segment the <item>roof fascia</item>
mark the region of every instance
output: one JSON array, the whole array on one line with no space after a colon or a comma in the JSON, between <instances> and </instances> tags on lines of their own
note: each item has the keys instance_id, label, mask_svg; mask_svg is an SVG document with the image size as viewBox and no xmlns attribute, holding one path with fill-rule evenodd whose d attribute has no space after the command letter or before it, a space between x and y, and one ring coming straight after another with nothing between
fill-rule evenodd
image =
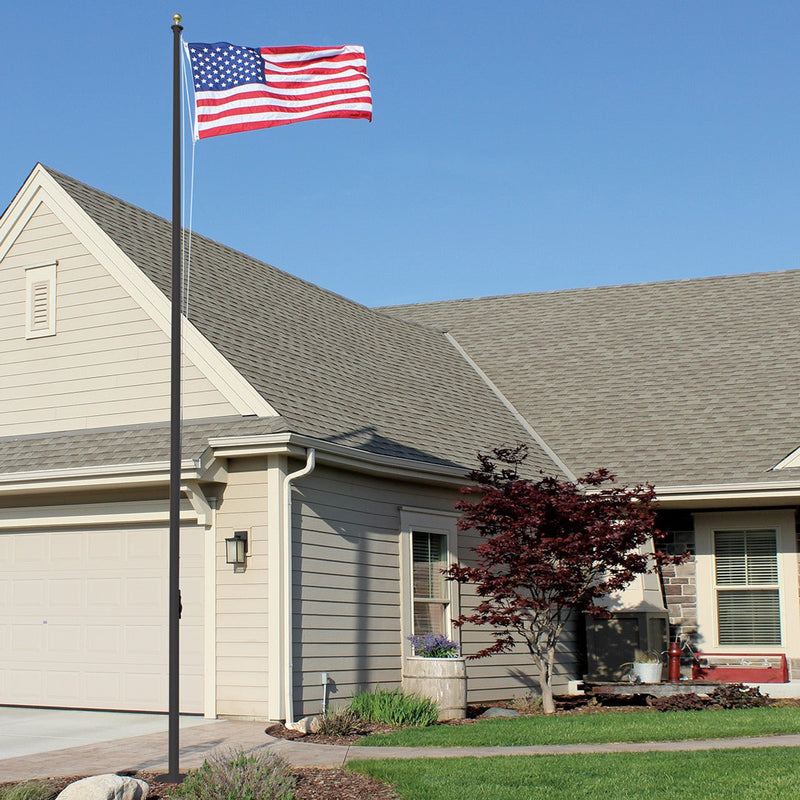
<instances>
[{"instance_id":1,"label":"roof fascia","mask_svg":"<svg viewBox=\"0 0 800 800\"><path fill-rule=\"evenodd\" d=\"M800 481L795 482L761 482L724 484L677 485L657 488L656 493L658 502L661 507L686 507L692 505L720 505L728 503L739 505L747 503L760 503L767 504L777 502L800 503Z\"/></svg>"},{"instance_id":2,"label":"roof fascia","mask_svg":"<svg viewBox=\"0 0 800 800\"><path fill-rule=\"evenodd\" d=\"M42 202L46 205L147 313L168 337L171 329L171 305L169 300L121 249L57 182L41 164L37 164L0 221L0 262ZM183 320L184 353L242 416L276 417L278 413L268 402L203 335L189 320Z\"/></svg>"},{"instance_id":3,"label":"roof fascia","mask_svg":"<svg viewBox=\"0 0 800 800\"><path fill-rule=\"evenodd\" d=\"M79 490L165 485L169 483L169 461L133 464L107 465L0 474L0 495L26 494L50 491ZM182 480L204 480L204 470L201 464L193 460L183 460L181 466Z\"/></svg>"},{"instance_id":4,"label":"roof fascia","mask_svg":"<svg viewBox=\"0 0 800 800\"><path fill-rule=\"evenodd\" d=\"M467 483L467 470L463 468L377 454L293 433L280 433L251 436L210 438L208 443L217 457L240 457L281 452L303 458L308 448L315 448L318 463L383 477L460 487Z\"/></svg>"},{"instance_id":5,"label":"roof fascia","mask_svg":"<svg viewBox=\"0 0 800 800\"><path fill-rule=\"evenodd\" d=\"M774 471L792 468L800 467L800 448L797 448L790 453L783 459L770 469Z\"/></svg>"}]
</instances>

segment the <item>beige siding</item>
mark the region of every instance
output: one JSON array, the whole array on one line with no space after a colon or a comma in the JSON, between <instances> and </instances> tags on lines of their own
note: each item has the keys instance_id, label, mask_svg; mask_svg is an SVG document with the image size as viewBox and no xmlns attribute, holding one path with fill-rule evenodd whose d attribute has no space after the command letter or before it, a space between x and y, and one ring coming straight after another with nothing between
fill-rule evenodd
<instances>
[{"instance_id":1,"label":"beige siding","mask_svg":"<svg viewBox=\"0 0 800 800\"><path fill-rule=\"evenodd\" d=\"M401 681L400 576L400 506L408 506L451 512L458 497L457 491L373 478L319 467L313 474L297 482L293 497L294 571L294 650L296 715L319 713L322 693L320 672L327 672L336 686L330 700L345 702L361 687L395 688ZM519 652L469 663L469 702L520 696L532 685L533 667L525 653ZM487 631L468 626L461 633L466 653L473 653L492 642ZM574 676L574 657L565 651L558 668L559 686ZM476 538L462 535L460 558L468 559ZM470 608L469 590L462 590L462 609ZM564 643L570 648L575 640L571 631Z\"/></svg>"},{"instance_id":2,"label":"beige siding","mask_svg":"<svg viewBox=\"0 0 800 800\"><path fill-rule=\"evenodd\" d=\"M3 364L3 380L0 386L0 435L14 435L162 421L169 420L169 338L161 329L51 212L41 205L0 264L0 358ZM56 313L57 335L34 339L25 339L25 267L58 260ZM236 410L195 366L187 362L184 372L185 417L189 419L234 414Z\"/></svg>"},{"instance_id":3,"label":"beige siding","mask_svg":"<svg viewBox=\"0 0 800 800\"><path fill-rule=\"evenodd\" d=\"M265 459L251 458L230 461L228 481L217 512L216 535L216 617L217 637L216 652L217 714L221 716L260 719L268 719L268 633L267 474ZM225 560L225 540L239 530L248 530L249 544L246 571L237 574Z\"/></svg>"}]
</instances>

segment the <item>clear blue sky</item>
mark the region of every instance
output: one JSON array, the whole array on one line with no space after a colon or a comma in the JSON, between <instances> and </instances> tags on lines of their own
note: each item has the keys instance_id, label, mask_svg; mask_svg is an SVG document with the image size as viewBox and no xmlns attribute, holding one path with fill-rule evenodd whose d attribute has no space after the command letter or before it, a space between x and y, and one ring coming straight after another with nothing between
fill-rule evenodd
<instances>
[{"instance_id":1,"label":"clear blue sky","mask_svg":"<svg viewBox=\"0 0 800 800\"><path fill-rule=\"evenodd\" d=\"M4 8L0 45L4 89L0 130L0 205L5 206L37 160L166 217L170 208L170 150L171 14L183 13L186 40L259 45L362 43L366 49L374 99L374 121L324 120L203 140L197 147L195 226L196 230L355 300L376 305L800 267L800 2L763 0L529 0L512 2L348 0L282 3L193 0L46 2L31 0Z\"/></svg>"}]
</instances>

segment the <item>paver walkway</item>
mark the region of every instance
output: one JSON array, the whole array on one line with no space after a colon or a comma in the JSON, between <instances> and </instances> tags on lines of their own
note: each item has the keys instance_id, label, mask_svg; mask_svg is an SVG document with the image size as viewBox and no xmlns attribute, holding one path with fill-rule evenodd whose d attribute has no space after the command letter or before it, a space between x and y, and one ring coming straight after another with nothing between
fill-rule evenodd
<instances>
[{"instance_id":1,"label":"paver walkway","mask_svg":"<svg viewBox=\"0 0 800 800\"><path fill-rule=\"evenodd\" d=\"M587 744L516 747L440 748L406 747L366 747L311 744L272 738L264 733L264 723L252 722L219 721L208 725L201 725L182 731L180 764L182 770L199 766L208 753L218 748L229 747L250 750L266 748L281 755L295 766L340 767L352 760L375 760L393 758L439 758L663 751L689 751L717 749L778 747L800 747L800 734L794 734L741 738L666 742ZM76 747L29 756L0 760L0 781L14 781L35 778L93 774L132 770L167 771L167 733L163 732L98 744Z\"/></svg>"}]
</instances>

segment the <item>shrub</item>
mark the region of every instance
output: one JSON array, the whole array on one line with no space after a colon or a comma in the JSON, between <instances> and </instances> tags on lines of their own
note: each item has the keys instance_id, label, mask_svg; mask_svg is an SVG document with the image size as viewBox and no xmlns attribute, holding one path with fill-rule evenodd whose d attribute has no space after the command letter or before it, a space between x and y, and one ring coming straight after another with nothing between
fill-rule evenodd
<instances>
[{"instance_id":1,"label":"shrub","mask_svg":"<svg viewBox=\"0 0 800 800\"><path fill-rule=\"evenodd\" d=\"M701 710L708 707L709 702L701 698L695 693L686 693L660 697L656 697L648 699L648 705L654 709L661 712L674 711L686 711Z\"/></svg>"},{"instance_id":2,"label":"shrub","mask_svg":"<svg viewBox=\"0 0 800 800\"><path fill-rule=\"evenodd\" d=\"M321 718L319 727L317 733L322 735L334 737L346 736L356 734L360 732L359 725L359 716L349 707L334 710L329 708Z\"/></svg>"},{"instance_id":3,"label":"shrub","mask_svg":"<svg viewBox=\"0 0 800 800\"><path fill-rule=\"evenodd\" d=\"M726 709L749 708L762 707L769 704L769 698L761 694L758 686L747 687L743 684L726 684L721 686L709 693L709 698L714 705Z\"/></svg>"},{"instance_id":4,"label":"shrub","mask_svg":"<svg viewBox=\"0 0 800 800\"><path fill-rule=\"evenodd\" d=\"M287 762L274 754L263 751L249 753L228 750L211 754L199 769L189 773L174 796L194 800L292 800L296 780Z\"/></svg>"},{"instance_id":5,"label":"shrub","mask_svg":"<svg viewBox=\"0 0 800 800\"><path fill-rule=\"evenodd\" d=\"M438 719L438 710L435 702L427 698L405 694L398 689L390 692L376 687L373 691L357 693L349 706L362 720L390 725L423 727L435 723Z\"/></svg>"},{"instance_id":6,"label":"shrub","mask_svg":"<svg viewBox=\"0 0 800 800\"><path fill-rule=\"evenodd\" d=\"M530 692L525 695L513 698L511 705L513 709L523 715L538 715L543 714L543 704L541 696Z\"/></svg>"},{"instance_id":7,"label":"shrub","mask_svg":"<svg viewBox=\"0 0 800 800\"><path fill-rule=\"evenodd\" d=\"M460 647L456 642L451 640L443 634L430 633L414 635L407 637L413 647L416 656L431 658L457 658L460 653Z\"/></svg>"},{"instance_id":8,"label":"shrub","mask_svg":"<svg viewBox=\"0 0 800 800\"><path fill-rule=\"evenodd\" d=\"M54 785L45 781L27 781L10 786L0 787L0 800L52 800L58 793L55 789Z\"/></svg>"}]
</instances>

